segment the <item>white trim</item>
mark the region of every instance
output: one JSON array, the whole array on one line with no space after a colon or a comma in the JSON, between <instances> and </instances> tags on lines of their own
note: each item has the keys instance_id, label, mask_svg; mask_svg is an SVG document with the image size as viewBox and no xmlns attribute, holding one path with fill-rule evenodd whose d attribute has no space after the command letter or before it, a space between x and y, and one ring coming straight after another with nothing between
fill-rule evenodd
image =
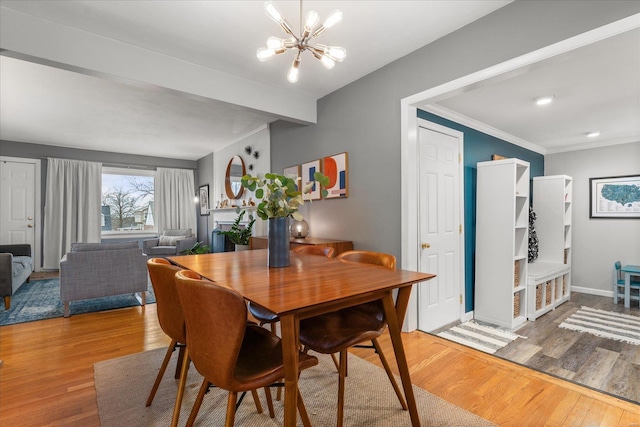
<instances>
[{"instance_id":1,"label":"white trim","mask_svg":"<svg viewBox=\"0 0 640 427\"><path fill-rule=\"evenodd\" d=\"M34 270L37 272L42 271L41 241L42 243L41 231L43 224L42 218L43 210L41 199L41 161L40 159L0 156L0 161L4 162L25 163L34 164L35 174L35 186L34 190L35 206L34 219L33 221L35 225L34 236L34 246L33 250Z\"/></svg>"},{"instance_id":2,"label":"white trim","mask_svg":"<svg viewBox=\"0 0 640 427\"><path fill-rule=\"evenodd\" d=\"M486 124L437 104L428 104L420 109L460 124L519 146L543 155L547 153L547 149L515 136L495 128Z\"/></svg>"},{"instance_id":3,"label":"white trim","mask_svg":"<svg viewBox=\"0 0 640 427\"><path fill-rule=\"evenodd\" d=\"M613 298L613 291L611 290L606 290L590 288L582 287L577 287L572 284L571 287L571 291L574 292L582 293Z\"/></svg>"}]
</instances>

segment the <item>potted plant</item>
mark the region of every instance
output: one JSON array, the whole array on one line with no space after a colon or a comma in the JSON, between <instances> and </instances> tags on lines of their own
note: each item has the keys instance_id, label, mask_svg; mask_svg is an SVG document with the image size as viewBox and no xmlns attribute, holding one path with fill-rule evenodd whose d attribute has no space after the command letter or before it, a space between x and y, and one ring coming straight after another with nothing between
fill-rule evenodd
<instances>
[{"instance_id":1,"label":"potted plant","mask_svg":"<svg viewBox=\"0 0 640 427\"><path fill-rule=\"evenodd\" d=\"M187 255L202 254L209 253L211 249L208 245L203 244L203 243L204 242L200 241L195 243L192 247L181 252L182 254Z\"/></svg>"},{"instance_id":2,"label":"potted plant","mask_svg":"<svg viewBox=\"0 0 640 427\"><path fill-rule=\"evenodd\" d=\"M241 185L254 193L258 201L256 213L260 218L269 222L268 241L268 266L273 267L285 267L289 265L289 238L287 221L290 216L299 222L303 217L298 208L304 204L303 195L310 192L312 187L316 182L322 187L326 187L329 183L329 178L317 171L314 175L314 181L301 191L298 187L296 179L282 175L271 173L256 177L249 175L242 176ZM327 190L322 188L322 196L326 198Z\"/></svg>"},{"instance_id":3,"label":"potted plant","mask_svg":"<svg viewBox=\"0 0 640 427\"><path fill-rule=\"evenodd\" d=\"M255 222L255 218L251 215L249 215L250 222L243 227L241 227L240 223L246 211L242 210L237 217L229 230L220 232L218 233L228 237L231 242L235 244L236 251L248 249L252 232L252 228ZM236 209L238 213L241 209Z\"/></svg>"}]
</instances>

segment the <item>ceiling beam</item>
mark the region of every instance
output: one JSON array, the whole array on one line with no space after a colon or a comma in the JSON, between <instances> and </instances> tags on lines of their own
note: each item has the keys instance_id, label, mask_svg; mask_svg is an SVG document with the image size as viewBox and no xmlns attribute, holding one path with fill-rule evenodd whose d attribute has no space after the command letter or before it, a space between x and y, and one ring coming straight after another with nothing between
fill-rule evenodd
<instances>
[{"instance_id":1,"label":"ceiling beam","mask_svg":"<svg viewBox=\"0 0 640 427\"><path fill-rule=\"evenodd\" d=\"M315 99L289 91L285 91L263 84L118 41L35 17L24 13L1 7L0 20L0 47L6 55L30 60L48 65L156 89L166 89L225 102L272 115L276 118L302 124L317 123L317 104Z\"/></svg>"}]
</instances>

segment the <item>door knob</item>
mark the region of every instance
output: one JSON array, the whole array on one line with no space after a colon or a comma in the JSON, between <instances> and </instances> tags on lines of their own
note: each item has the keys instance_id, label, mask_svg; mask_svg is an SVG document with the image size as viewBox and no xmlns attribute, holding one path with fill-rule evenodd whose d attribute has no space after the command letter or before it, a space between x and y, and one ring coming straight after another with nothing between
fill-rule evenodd
<instances>
[{"instance_id":1,"label":"door knob","mask_svg":"<svg viewBox=\"0 0 640 427\"><path fill-rule=\"evenodd\" d=\"M32 224L28 224L27 227L29 228L33 228L33 225Z\"/></svg>"},{"instance_id":2,"label":"door knob","mask_svg":"<svg viewBox=\"0 0 640 427\"><path fill-rule=\"evenodd\" d=\"M430 248L430 244L428 243L422 243L421 245L422 249L425 249Z\"/></svg>"},{"instance_id":3,"label":"door knob","mask_svg":"<svg viewBox=\"0 0 640 427\"><path fill-rule=\"evenodd\" d=\"M28 218L28 220L32 220L33 219L30 215Z\"/></svg>"}]
</instances>

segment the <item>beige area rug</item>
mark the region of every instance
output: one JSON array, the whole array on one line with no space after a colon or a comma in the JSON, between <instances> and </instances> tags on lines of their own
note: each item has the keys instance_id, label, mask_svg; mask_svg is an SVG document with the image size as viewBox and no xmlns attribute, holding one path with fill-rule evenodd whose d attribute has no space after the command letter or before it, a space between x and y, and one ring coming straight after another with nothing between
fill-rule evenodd
<instances>
[{"instance_id":1,"label":"beige area rug","mask_svg":"<svg viewBox=\"0 0 640 427\"><path fill-rule=\"evenodd\" d=\"M103 427L140 426L166 426L170 424L178 381L173 378L177 353L175 352L152 405L147 408L145 402L161 363L165 348L100 362L94 365L96 389L100 420ZM403 412L383 369L350 354L349 371L346 383L344 426L378 426L391 427L411 425L408 410ZM319 365L303 372L300 381L300 389L313 426L334 426L336 422L337 384L338 375L329 356L319 356ZM414 386L414 391L421 421L423 426L495 426L489 422ZM283 401L275 401L275 389L273 393L276 416L273 420L268 414L263 389L259 393L265 413L259 415L249 392L237 411L235 426L281 426L283 419ZM227 394L221 390L213 388L206 396L195 423L196 426L223 426L224 422ZM202 379L192 365L190 369L179 425L185 425Z\"/></svg>"}]
</instances>

